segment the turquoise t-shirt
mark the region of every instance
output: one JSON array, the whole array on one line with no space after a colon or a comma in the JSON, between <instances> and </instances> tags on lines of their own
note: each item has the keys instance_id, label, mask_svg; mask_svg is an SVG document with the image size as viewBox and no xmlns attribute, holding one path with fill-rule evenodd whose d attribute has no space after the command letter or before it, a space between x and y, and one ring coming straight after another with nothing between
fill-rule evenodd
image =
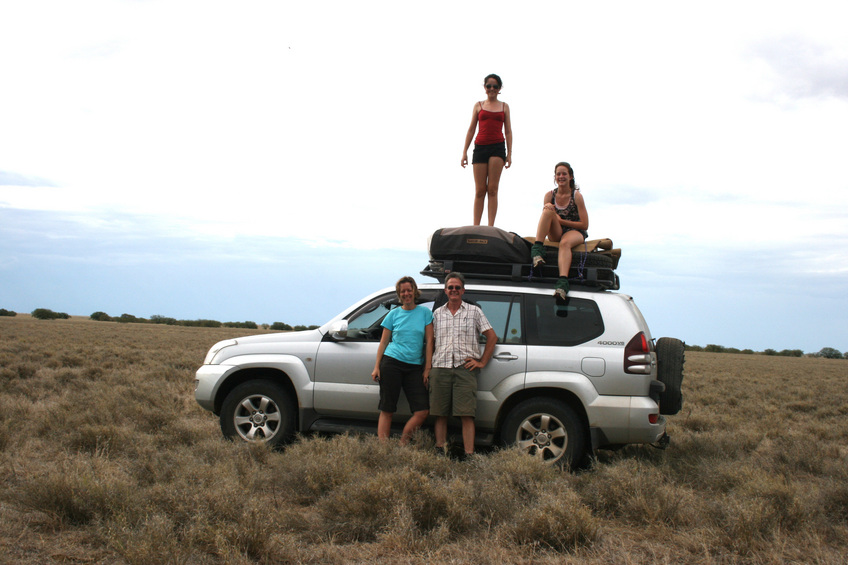
<instances>
[{"instance_id":1,"label":"turquoise t-shirt","mask_svg":"<svg viewBox=\"0 0 848 565\"><path fill-rule=\"evenodd\" d=\"M416 365L422 365L425 360L424 348L425 332L426 326L432 324L433 320L432 310L419 305L412 310L408 310L398 307L390 311L384 319L381 325L392 332L391 340L384 354L403 362Z\"/></svg>"}]
</instances>

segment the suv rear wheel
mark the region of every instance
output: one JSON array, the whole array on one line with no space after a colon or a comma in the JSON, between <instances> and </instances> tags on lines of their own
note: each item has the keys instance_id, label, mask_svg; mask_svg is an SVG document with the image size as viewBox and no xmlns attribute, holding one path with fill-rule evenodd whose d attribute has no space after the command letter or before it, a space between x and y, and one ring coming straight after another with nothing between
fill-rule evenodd
<instances>
[{"instance_id":1,"label":"suv rear wheel","mask_svg":"<svg viewBox=\"0 0 848 565\"><path fill-rule=\"evenodd\" d=\"M585 434L580 419L566 403L556 400L534 398L523 401L510 411L504 422L501 437L506 445L516 445L528 454L546 463L574 467L579 464L585 453Z\"/></svg>"},{"instance_id":2,"label":"suv rear wheel","mask_svg":"<svg viewBox=\"0 0 848 565\"><path fill-rule=\"evenodd\" d=\"M246 441L259 441L274 446L288 442L295 433L296 411L289 395L284 389L275 383L265 380L256 380L243 383L232 390L223 401L220 417L221 428L224 435L229 438L239 437Z\"/></svg>"}]
</instances>

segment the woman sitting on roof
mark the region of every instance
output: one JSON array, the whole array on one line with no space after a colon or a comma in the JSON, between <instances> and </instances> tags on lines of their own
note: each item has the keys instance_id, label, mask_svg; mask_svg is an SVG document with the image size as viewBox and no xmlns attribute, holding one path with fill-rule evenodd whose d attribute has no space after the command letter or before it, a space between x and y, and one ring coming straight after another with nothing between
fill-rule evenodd
<instances>
[{"instance_id":1,"label":"woman sitting on roof","mask_svg":"<svg viewBox=\"0 0 848 565\"><path fill-rule=\"evenodd\" d=\"M546 236L551 242L559 242L558 264L559 268L559 278L556 284L554 296L560 304L564 303L568 290L568 276L571 264L573 247L586 241L589 222L588 215L580 189L575 184L572 166L564 161L555 165L555 178L556 188L546 193L543 200L543 209L536 233L536 239L531 251L534 269L545 263L543 244Z\"/></svg>"}]
</instances>

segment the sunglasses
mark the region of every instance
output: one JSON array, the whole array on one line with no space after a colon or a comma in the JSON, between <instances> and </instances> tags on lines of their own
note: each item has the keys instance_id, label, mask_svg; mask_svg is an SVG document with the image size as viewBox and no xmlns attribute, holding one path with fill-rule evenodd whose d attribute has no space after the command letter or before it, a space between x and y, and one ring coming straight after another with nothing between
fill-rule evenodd
<instances>
[{"instance_id":1,"label":"sunglasses","mask_svg":"<svg viewBox=\"0 0 848 565\"><path fill-rule=\"evenodd\" d=\"M499 86L496 84L486 84L485 87L487 90L494 89L499 89Z\"/></svg>"},{"instance_id":2,"label":"sunglasses","mask_svg":"<svg viewBox=\"0 0 848 565\"><path fill-rule=\"evenodd\" d=\"M464 287L456 285L455 285L452 285L445 287L449 290L460 290Z\"/></svg>"}]
</instances>

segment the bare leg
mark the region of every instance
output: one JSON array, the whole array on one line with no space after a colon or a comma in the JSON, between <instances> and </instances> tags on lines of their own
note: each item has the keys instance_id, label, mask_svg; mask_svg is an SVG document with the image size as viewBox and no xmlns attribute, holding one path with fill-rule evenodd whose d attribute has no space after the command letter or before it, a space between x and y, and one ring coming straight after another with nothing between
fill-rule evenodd
<instances>
[{"instance_id":1,"label":"bare leg","mask_svg":"<svg viewBox=\"0 0 848 565\"><path fill-rule=\"evenodd\" d=\"M482 217L485 200L487 193L487 187L488 165L485 163L476 163L472 165L475 184L474 215L474 225L480 225Z\"/></svg>"},{"instance_id":2,"label":"bare leg","mask_svg":"<svg viewBox=\"0 0 848 565\"><path fill-rule=\"evenodd\" d=\"M436 447L441 448L445 446L447 435L447 417L437 417L434 426L434 430L436 441Z\"/></svg>"},{"instance_id":3,"label":"bare leg","mask_svg":"<svg viewBox=\"0 0 848 565\"><path fill-rule=\"evenodd\" d=\"M400 442L401 445L405 445L408 443L415 431L421 427L429 414L429 410L415 411L407 422L403 430Z\"/></svg>"},{"instance_id":4,"label":"bare leg","mask_svg":"<svg viewBox=\"0 0 848 565\"><path fill-rule=\"evenodd\" d=\"M542 212L537 229L536 238L536 242L544 242L546 235L550 241L556 242L560 240L562 236L562 227L559 221L559 217L555 211L545 208Z\"/></svg>"},{"instance_id":5,"label":"bare leg","mask_svg":"<svg viewBox=\"0 0 848 565\"><path fill-rule=\"evenodd\" d=\"M558 257L559 271L560 276L568 277L572 259L572 247L584 242L584 236L578 231L572 230L567 232L561 237Z\"/></svg>"},{"instance_id":6,"label":"bare leg","mask_svg":"<svg viewBox=\"0 0 848 565\"><path fill-rule=\"evenodd\" d=\"M463 442L466 455L467 454L472 454L474 451L475 425L474 418L470 416L461 416Z\"/></svg>"},{"instance_id":7,"label":"bare leg","mask_svg":"<svg viewBox=\"0 0 848 565\"><path fill-rule=\"evenodd\" d=\"M387 440L390 436L393 413L381 411L379 415L378 422L378 438L382 440Z\"/></svg>"},{"instance_id":8,"label":"bare leg","mask_svg":"<svg viewBox=\"0 0 848 565\"><path fill-rule=\"evenodd\" d=\"M505 164L504 160L499 157L490 157L488 164L488 178L487 183L488 205L488 226L494 226L495 219L498 207L498 197L499 181Z\"/></svg>"}]
</instances>

